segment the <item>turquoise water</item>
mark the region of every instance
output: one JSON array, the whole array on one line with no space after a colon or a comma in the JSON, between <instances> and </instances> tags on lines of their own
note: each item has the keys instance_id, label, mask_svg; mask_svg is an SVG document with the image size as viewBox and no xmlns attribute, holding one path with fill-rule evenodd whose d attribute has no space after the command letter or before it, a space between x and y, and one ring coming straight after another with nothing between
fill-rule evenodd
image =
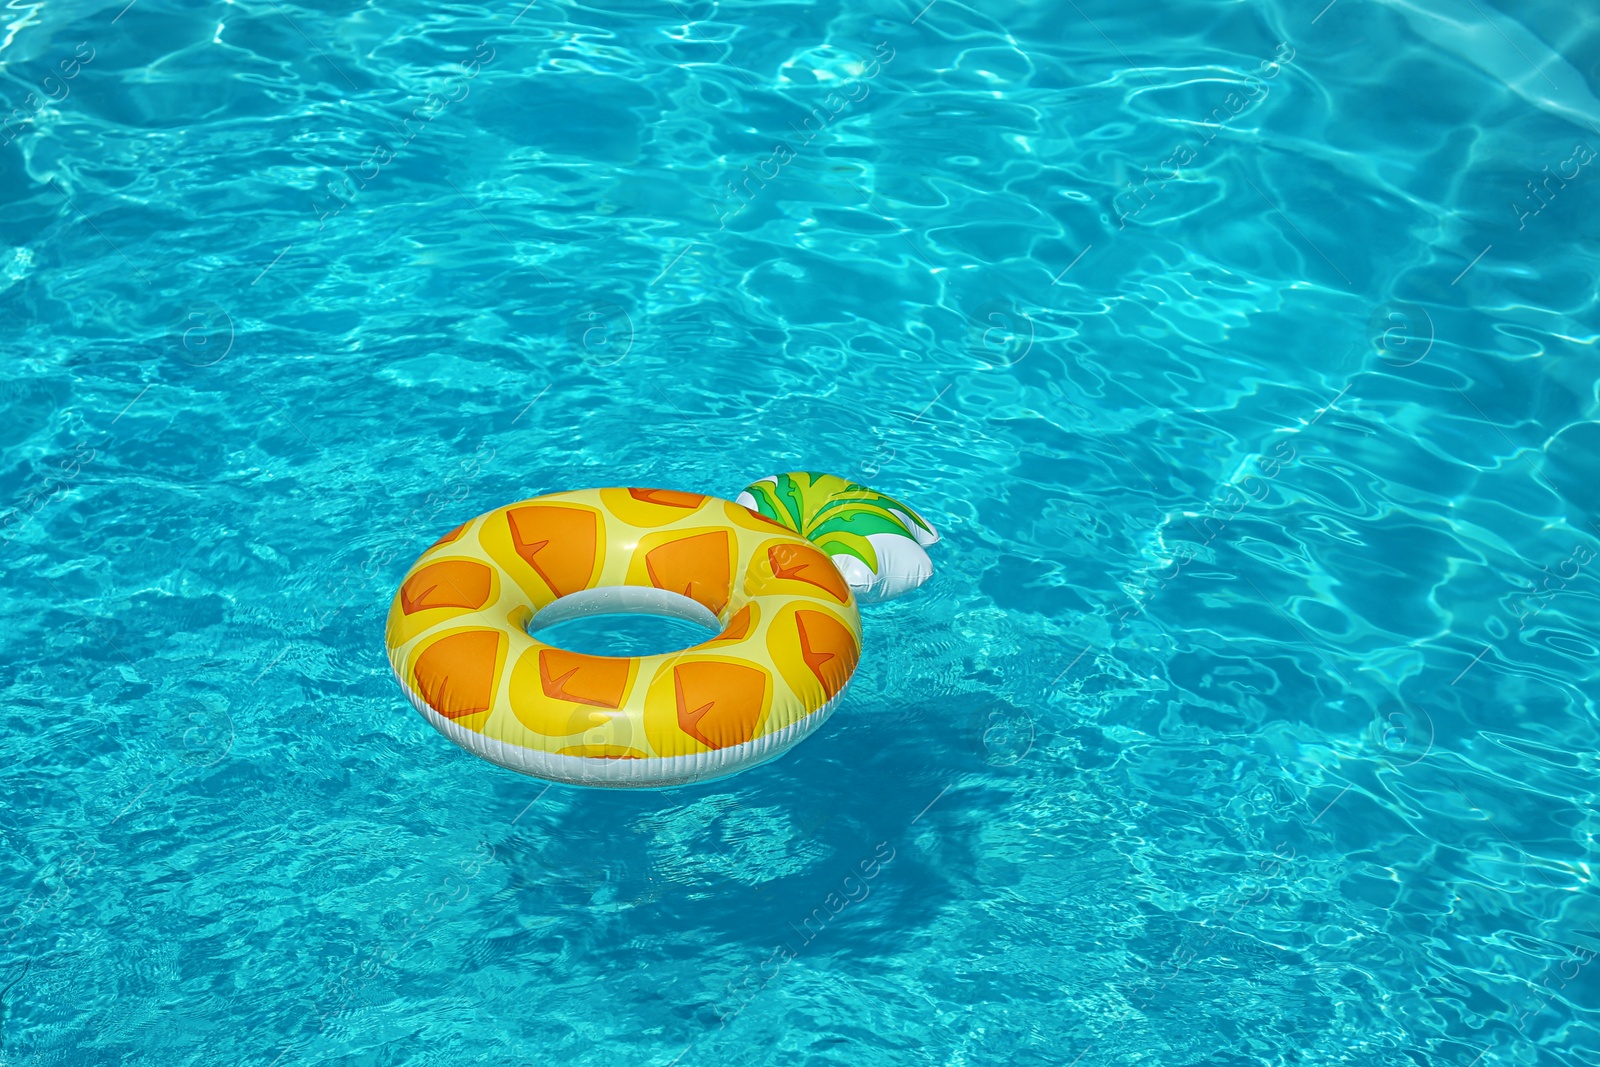
<instances>
[{"instance_id":1,"label":"turquoise water","mask_svg":"<svg viewBox=\"0 0 1600 1067\"><path fill-rule=\"evenodd\" d=\"M681 618L651 615L610 613L564 621L536 630L540 641L566 650L592 655L629 656L646 656L687 649L717 636L718 631Z\"/></svg>"},{"instance_id":2,"label":"turquoise water","mask_svg":"<svg viewBox=\"0 0 1600 1067\"><path fill-rule=\"evenodd\" d=\"M5 629L0 639L0 1063L20 1065L563 1064L1581 1065L1600 1060L1600 906L1594 883L1600 488L1596 334L1600 17L1581 5L1471 0L830 4L188 4L13 1L0 12L0 492ZM828 469L905 498L942 531L928 587L865 614L866 656L838 715L784 759L721 783L646 794L550 789L459 752L409 708L387 670L381 628L393 586L418 551L463 518L538 492L622 483L731 494L761 474Z\"/></svg>"}]
</instances>

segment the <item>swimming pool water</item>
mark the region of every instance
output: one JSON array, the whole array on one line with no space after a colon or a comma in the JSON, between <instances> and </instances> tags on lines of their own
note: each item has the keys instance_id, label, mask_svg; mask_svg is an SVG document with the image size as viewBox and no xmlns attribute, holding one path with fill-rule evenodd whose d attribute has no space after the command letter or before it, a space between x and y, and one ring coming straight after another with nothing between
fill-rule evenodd
<instances>
[{"instance_id":1,"label":"swimming pool water","mask_svg":"<svg viewBox=\"0 0 1600 1067\"><path fill-rule=\"evenodd\" d=\"M562 621L536 631L541 642L566 650L591 655L624 656L648 656L687 649L717 636L718 631L681 618L651 614L607 613Z\"/></svg>"},{"instance_id":2,"label":"swimming pool water","mask_svg":"<svg viewBox=\"0 0 1600 1067\"><path fill-rule=\"evenodd\" d=\"M1584 5L1467 0L906 3L344 3L13 0L0 14L0 576L6 609L0 644L0 1061L8 1065L753 1064L1580 1065L1600 1060L1600 906L1594 881L1600 476L1596 348L1600 16ZM779 761L711 785L639 794L546 787L458 751L407 706L384 661L381 626L393 586L420 549L467 516L543 491L627 483L731 495L762 474L825 469L905 498L941 530L929 586L864 614L866 652L847 701L821 732Z\"/></svg>"}]
</instances>

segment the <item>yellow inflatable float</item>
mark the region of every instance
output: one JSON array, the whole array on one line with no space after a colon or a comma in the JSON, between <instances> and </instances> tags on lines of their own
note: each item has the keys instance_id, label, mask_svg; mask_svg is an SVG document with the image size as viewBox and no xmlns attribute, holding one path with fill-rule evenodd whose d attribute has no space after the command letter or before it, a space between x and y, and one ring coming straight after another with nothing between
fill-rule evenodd
<instances>
[{"instance_id":1,"label":"yellow inflatable float","mask_svg":"<svg viewBox=\"0 0 1600 1067\"><path fill-rule=\"evenodd\" d=\"M858 603L890 599L922 584L933 571L924 547L939 539L931 525L899 501L836 476L799 472L765 478L744 489L737 501L663 489L607 488L551 494L497 508L450 531L421 555L404 577L389 611L385 646L405 696L429 722L458 745L503 767L556 782L617 787L659 787L713 779L774 758L819 728L838 704L861 654ZM592 656L540 642L538 630L579 616L627 612L677 616L715 629L711 639L682 651L635 657Z\"/></svg>"}]
</instances>

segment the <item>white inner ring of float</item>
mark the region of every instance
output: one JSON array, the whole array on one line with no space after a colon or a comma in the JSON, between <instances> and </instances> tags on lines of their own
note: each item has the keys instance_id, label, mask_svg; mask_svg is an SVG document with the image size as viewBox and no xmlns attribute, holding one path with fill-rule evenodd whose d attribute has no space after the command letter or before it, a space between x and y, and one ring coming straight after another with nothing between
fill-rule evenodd
<instances>
[{"instance_id":1,"label":"white inner ring of float","mask_svg":"<svg viewBox=\"0 0 1600 1067\"><path fill-rule=\"evenodd\" d=\"M527 631L530 635L557 624L584 617L613 614L651 615L675 618L699 624L712 632L707 639L722 631L723 626L717 615L698 602L682 594L653 587L616 586L582 590L559 598L535 614L528 624Z\"/></svg>"}]
</instances>

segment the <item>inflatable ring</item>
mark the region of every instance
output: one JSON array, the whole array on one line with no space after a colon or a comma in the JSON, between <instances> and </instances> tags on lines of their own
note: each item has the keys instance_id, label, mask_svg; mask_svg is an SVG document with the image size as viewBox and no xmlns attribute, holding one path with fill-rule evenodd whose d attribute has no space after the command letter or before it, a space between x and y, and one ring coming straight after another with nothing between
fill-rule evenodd
<instances>
[{"instance_id":1,"label":"inflatable ring","mask_svg":"<svg viewBox=\"0 0 1600 1067\"><path fill-rule=\"evenodd\" d=\"M456 744L500 766L545 779L583 785L661 787L720 777L774 758L819 728L835 709L860 658L859 601L886 600L924 582L933 570L923 546L938 540L935 531L908 506L836 476L798 473L769 477L746 488L737 502L669 489L607 488L549 494L494 509L449 531L419 557L406 574L389 610L385 641L391 665L410 703ZM637 657L586 656L538 641L537 630L574 617L615 612L647 612L701 621L717 634L684 651Z\"/></svg>"}]
</instances>

